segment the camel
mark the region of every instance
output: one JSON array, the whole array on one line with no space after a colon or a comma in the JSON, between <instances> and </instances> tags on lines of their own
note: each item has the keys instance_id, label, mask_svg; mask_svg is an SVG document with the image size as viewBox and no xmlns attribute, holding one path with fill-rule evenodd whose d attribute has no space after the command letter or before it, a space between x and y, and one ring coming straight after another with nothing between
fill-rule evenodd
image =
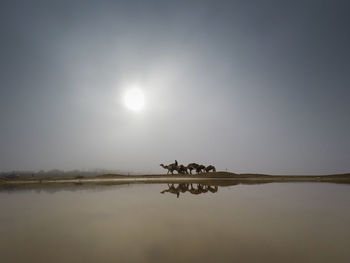
<instances>
[{"instance_id":1,"label":"camel","mask_svg":"<svg viewBox=\"0 0 350 263\"><path fill-rule=\"evenodd\" d=\"M196 195L203 193L203 187L199 184L197 184L197 189L192 186L194 185L190 184L191 188L189 190L190 193Z\"/></svg>"},{"instance_id":2,"label":"camel","mask_svg":"<svg viewBox=\"0 0 350 263\"><path fill-rule=\"evenodd\" d=\"M209 191L208 190L206 186L204 185L198 184L197 188L201 191L203 192L201 193L205 193Z\"/></svg>"},{"instance_id":3,"label":"camel","mask_svg":"<svg viewBox=\"0 0 350 263\"><path fill-rule=\"evenodd\" d=\"M204 171L205 167L204 165L198 165L196 169L197 174L198 174Z\"/></svg>"},{"instance_id":4,"label":"camel","mask_svg":"<svg viewBox=\"0 0 350 263\"><path fill-rule=\"evenodd\" d=\"M160 192L160 193L164 194L166 192L173 193L171 194L176 194L177 196L178 199L180 195L180 193L184 193L188 191L189 189L188 190L189 185L187 184L179 184L176 188L174 184L168 184L168 189L166 189Z\"/></svg>"},{"instance_id":5,"label":"camel","mask_svg":"<svg viewBox=\"0 0 350 263\"><path fill-rule=\"evenodd\" d=\"M187 192L189 189L189 184L186 184L182 183L183 184L179 184L178 188L180 192L181 191L183 193Z\"/></svg>"},{"instance_id":6,"label":"camel","mask_svg":"<svg viewBox=\"0 0 350 263\"><path fill-rule=\"evenodd\" d=\"M199 165L196 163L191 163L187 165L187 169L191 172L189 173L192 174L192 170L196 170Z\"/></svg>"},{"instance_id":7,"label":"camel","mask_svg":"<svg viewBox=\"0 0 350 263\"><path fill-rule=\"evenodd\" d=\"M175 162L171 164L168 165L160 164L161 168L162 166L163 168L168 170L167 174L169 174L170 171L172 175L173 173L174 175L174 171L177 171L179 175L180 174L184 174L189 172L187 172L187 167L186 167L183 165L178 165L178 163L176 159Z\"/></svg>"},{"instance_id":8,"label":"camel","mask_svg":"<svg viewBox=\"0 0 350 263\"><path fill-rule=\"evenodd\" d=\"M213 186L215 187L209 186L207 186L207 188L210 192L215 193L218 191L218 186Z\"/></svg>"},{"instance_id":9,"label":"camel","mask_svg":"<svg viewBox=\"0 0 350 263\"><path fill-rule=\"evenodd\" d=\"M173 184L168 184L168 189L166 189L160 192L161 193L163 194L167 192L173 194L175 194L179 199L180 193L184 193L188 192L195 195L206 193L209 191L213 193L217 192L218 190L218 186L213 187L208 185L196 184L197 188L194 188L193 184L186 184L182 183L177 185L177 187Z\"/></svg>"},{"instance_id":10,"label":"camel","mask_svg":"<svg viewBox=\"0 0 350 263\"><path fill-rule=\"evenodd\" d=\"M164 190L160 193L164 194L166 192L173 193L171 194L176 194L177 196L177 198L179 198L180 192L178 189L178 187L175 187L174 184L170 185L169 183L168 186L169 189Z\"/></svg>"},{"instance_id":11,"label":"camel","mask_svg":"<svg viewBox=\"0 0 350 263\"><path fill-rule=\"evenodd\" d=\"M211 165L207 166L204 170L207 172L211 172L210 171L216 172L216 170L215 166Z\"/></svg>"},{"instance_id":12,"label":"camel","mask_svg":"<svg viewBox=\"0 0 350 263\"><path fill-rule=\"evenodd\" d=\"M176 169L179 174L188 174L187 167L181 164L182 165L177 166L177 169Z\"/></svg>"},{"instance_id":13,"label":"camel","mask_svg":"<svg viewBox=\"0 0 350 263\"><path fill-rule=\"evenodd\" d=\"M160 163L161 168L162 166L163 168L168 170L167 174L169 174L170 171L172 175L173 173L177 168L177 167L174 162L173 164L172 164L167 165L161 164Z\"/></svg>"}]
</instances>

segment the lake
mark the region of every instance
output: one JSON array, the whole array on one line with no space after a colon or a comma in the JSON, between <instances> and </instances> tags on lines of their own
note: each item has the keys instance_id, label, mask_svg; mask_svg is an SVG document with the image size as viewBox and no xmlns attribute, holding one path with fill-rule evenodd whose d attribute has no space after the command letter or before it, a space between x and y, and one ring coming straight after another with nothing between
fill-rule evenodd
<instances>
[{"instance_id":1,"label":"lake","mask_svg":"<svg viewBox=\"0 0 350 263\"><path fill-rule=\"evenodd\" d=\"M266 184L222 186L193 184L130 184L105 186L101 185L67 185L1 189L0 194L0 259L1 263L24 262L268 262L350 262L350 185L323 183L270 183Z\"/></svg>"}]
</instances>

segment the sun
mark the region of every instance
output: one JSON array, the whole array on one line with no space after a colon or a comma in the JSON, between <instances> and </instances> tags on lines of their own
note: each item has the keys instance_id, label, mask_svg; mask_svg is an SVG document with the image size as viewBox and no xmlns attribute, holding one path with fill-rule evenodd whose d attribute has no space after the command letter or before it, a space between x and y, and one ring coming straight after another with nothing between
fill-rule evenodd
<instances>
[{"instance_id":1,"label":"sun","mask_svg":"<svg viewBox=\"0 0 350 263\"><path fill-rule=\"evenodd\" d=\"M125 106L129 109L133 111L139 111L143 109L144 105L144 95L141 89L139 88L130 88L130 89L126 91L124 99Z\"/></svg>"}]
</instances>

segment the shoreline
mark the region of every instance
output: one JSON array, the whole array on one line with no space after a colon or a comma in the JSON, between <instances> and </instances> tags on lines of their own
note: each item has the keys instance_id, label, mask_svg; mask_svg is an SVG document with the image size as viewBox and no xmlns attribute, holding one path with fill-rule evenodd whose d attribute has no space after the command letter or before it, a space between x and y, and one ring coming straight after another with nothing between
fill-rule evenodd
<instances>
[{"instance_id":1,"label":"shoreline","mask_svg":"<svg viewBox=\"0 0 350 263\"><path fill-rule=\"evenodd\" d=\"M144 175L139 175L135 176L131 175L106 174L95 176L55 177L27 178L16 178L12 179L0 178L0 186L23 185L72 184L109 184L132 183L167 183L172 182L176 183L187 182L200 182L207 183L223 181L234 184L241 183L263 183L298 182L317 182L340 183L350 184L350 174L320 175L308 175L304 176L292 175L276 175L254 174L237 174L226 172L214 172L195 175L166 175L162 174Z\"/></svg>"}]
</instances>

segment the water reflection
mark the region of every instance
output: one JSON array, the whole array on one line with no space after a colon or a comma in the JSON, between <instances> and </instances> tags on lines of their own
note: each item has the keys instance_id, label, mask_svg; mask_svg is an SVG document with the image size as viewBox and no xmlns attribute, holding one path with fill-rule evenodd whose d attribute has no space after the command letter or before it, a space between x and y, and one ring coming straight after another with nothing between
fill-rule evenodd
<instances>
[{"instance_id":1,"label":"water reflection","mask_svg":"<svg viewBox=\"0 0 350 263\"><path fill-rule=\"evenodd\" d=\"M77 183L62 183L40 184L36 184L0 185L0 192L6 192L9 194L14 194L19 192L32 191L39 193L43 192L52 194L63 191L68 191L72 192L79 191L103 191L111 188L115 190L127 187L135 186L140 184L144 184L148 185L155 184L161 185L167 187L164 192L172 193L178 195L177 193L184 193L188 192L196 195L209 192L214 193L218 191L218 187L222 187L235 186L241 184L265 184L269 182L249 181L243 181L217 180L207 180L199 182L197 181L180 182L178 183L173 181L168 183L152 182L143 183L127 182L103 182L85 183L81 182Z\"/></svg>"},{"instance_id":2,"label":"water reflection","mask_svg":"<svg viewBox=\"0 0 350 263\"><path fill-rule=\"evenodd\" d=\"M295 183L245 184L214 180L212 181L173 182L169 184L134 184L106 185L86 184L80 185L18 186L18 190L0 191L0 248L1 262L42 262L59 263L82 262L86 263L105 262L150 262L154 263L197 262L205 263L218 262L242 262L263 263L282 262L286 263L301 262L319 263L338 262L345 263L350 262L349 240L350 202L350 185L344 185L317 183Z\"/></svg>"},{"instance_id":3,"label":"water reflection","mask_svg":"<svg viewBox=\"0 0 350 263\"><path fill-rule=\"evenodd\" d=\"M211 180L205 179L201 180L195 179L191 180L173 181L159 179L157 180L141 182L133 181L113 181L73 182L60 183L60 182L36 184L37 183L25 184L0 184L0 193L5 192L9 194L14 194L21 192L33 191L37 193L43 192L52 194L63 191L75 192L84 191L103 191L107 189L117 189L135 186L141 184L149 185L154 184L168 186L165 192L174 193L177 195L177 192L182 193L188 192L196 195L208 192L216 193L219 187L225 187L241 185L250 185L271 184L272 182L261 180L225 180L215 179Z\"/></svg>"},{"instance_id":4,"label":"water reflection","mask_svg":"<svg viewBox=\"0 0 350 263\"><path fill-rule=\"evenodd\" d=\"M218 190L218 186L205 185L203 184L181 183L176 186L176 184L166 184L168 185L168 189L164 189L164 190L160 192L161 194L168 193L175 194L179 199L180 193L184 193L188 192L194 195L196 195L210 192L215 194Z\"/></svg>"}]
</instances>

